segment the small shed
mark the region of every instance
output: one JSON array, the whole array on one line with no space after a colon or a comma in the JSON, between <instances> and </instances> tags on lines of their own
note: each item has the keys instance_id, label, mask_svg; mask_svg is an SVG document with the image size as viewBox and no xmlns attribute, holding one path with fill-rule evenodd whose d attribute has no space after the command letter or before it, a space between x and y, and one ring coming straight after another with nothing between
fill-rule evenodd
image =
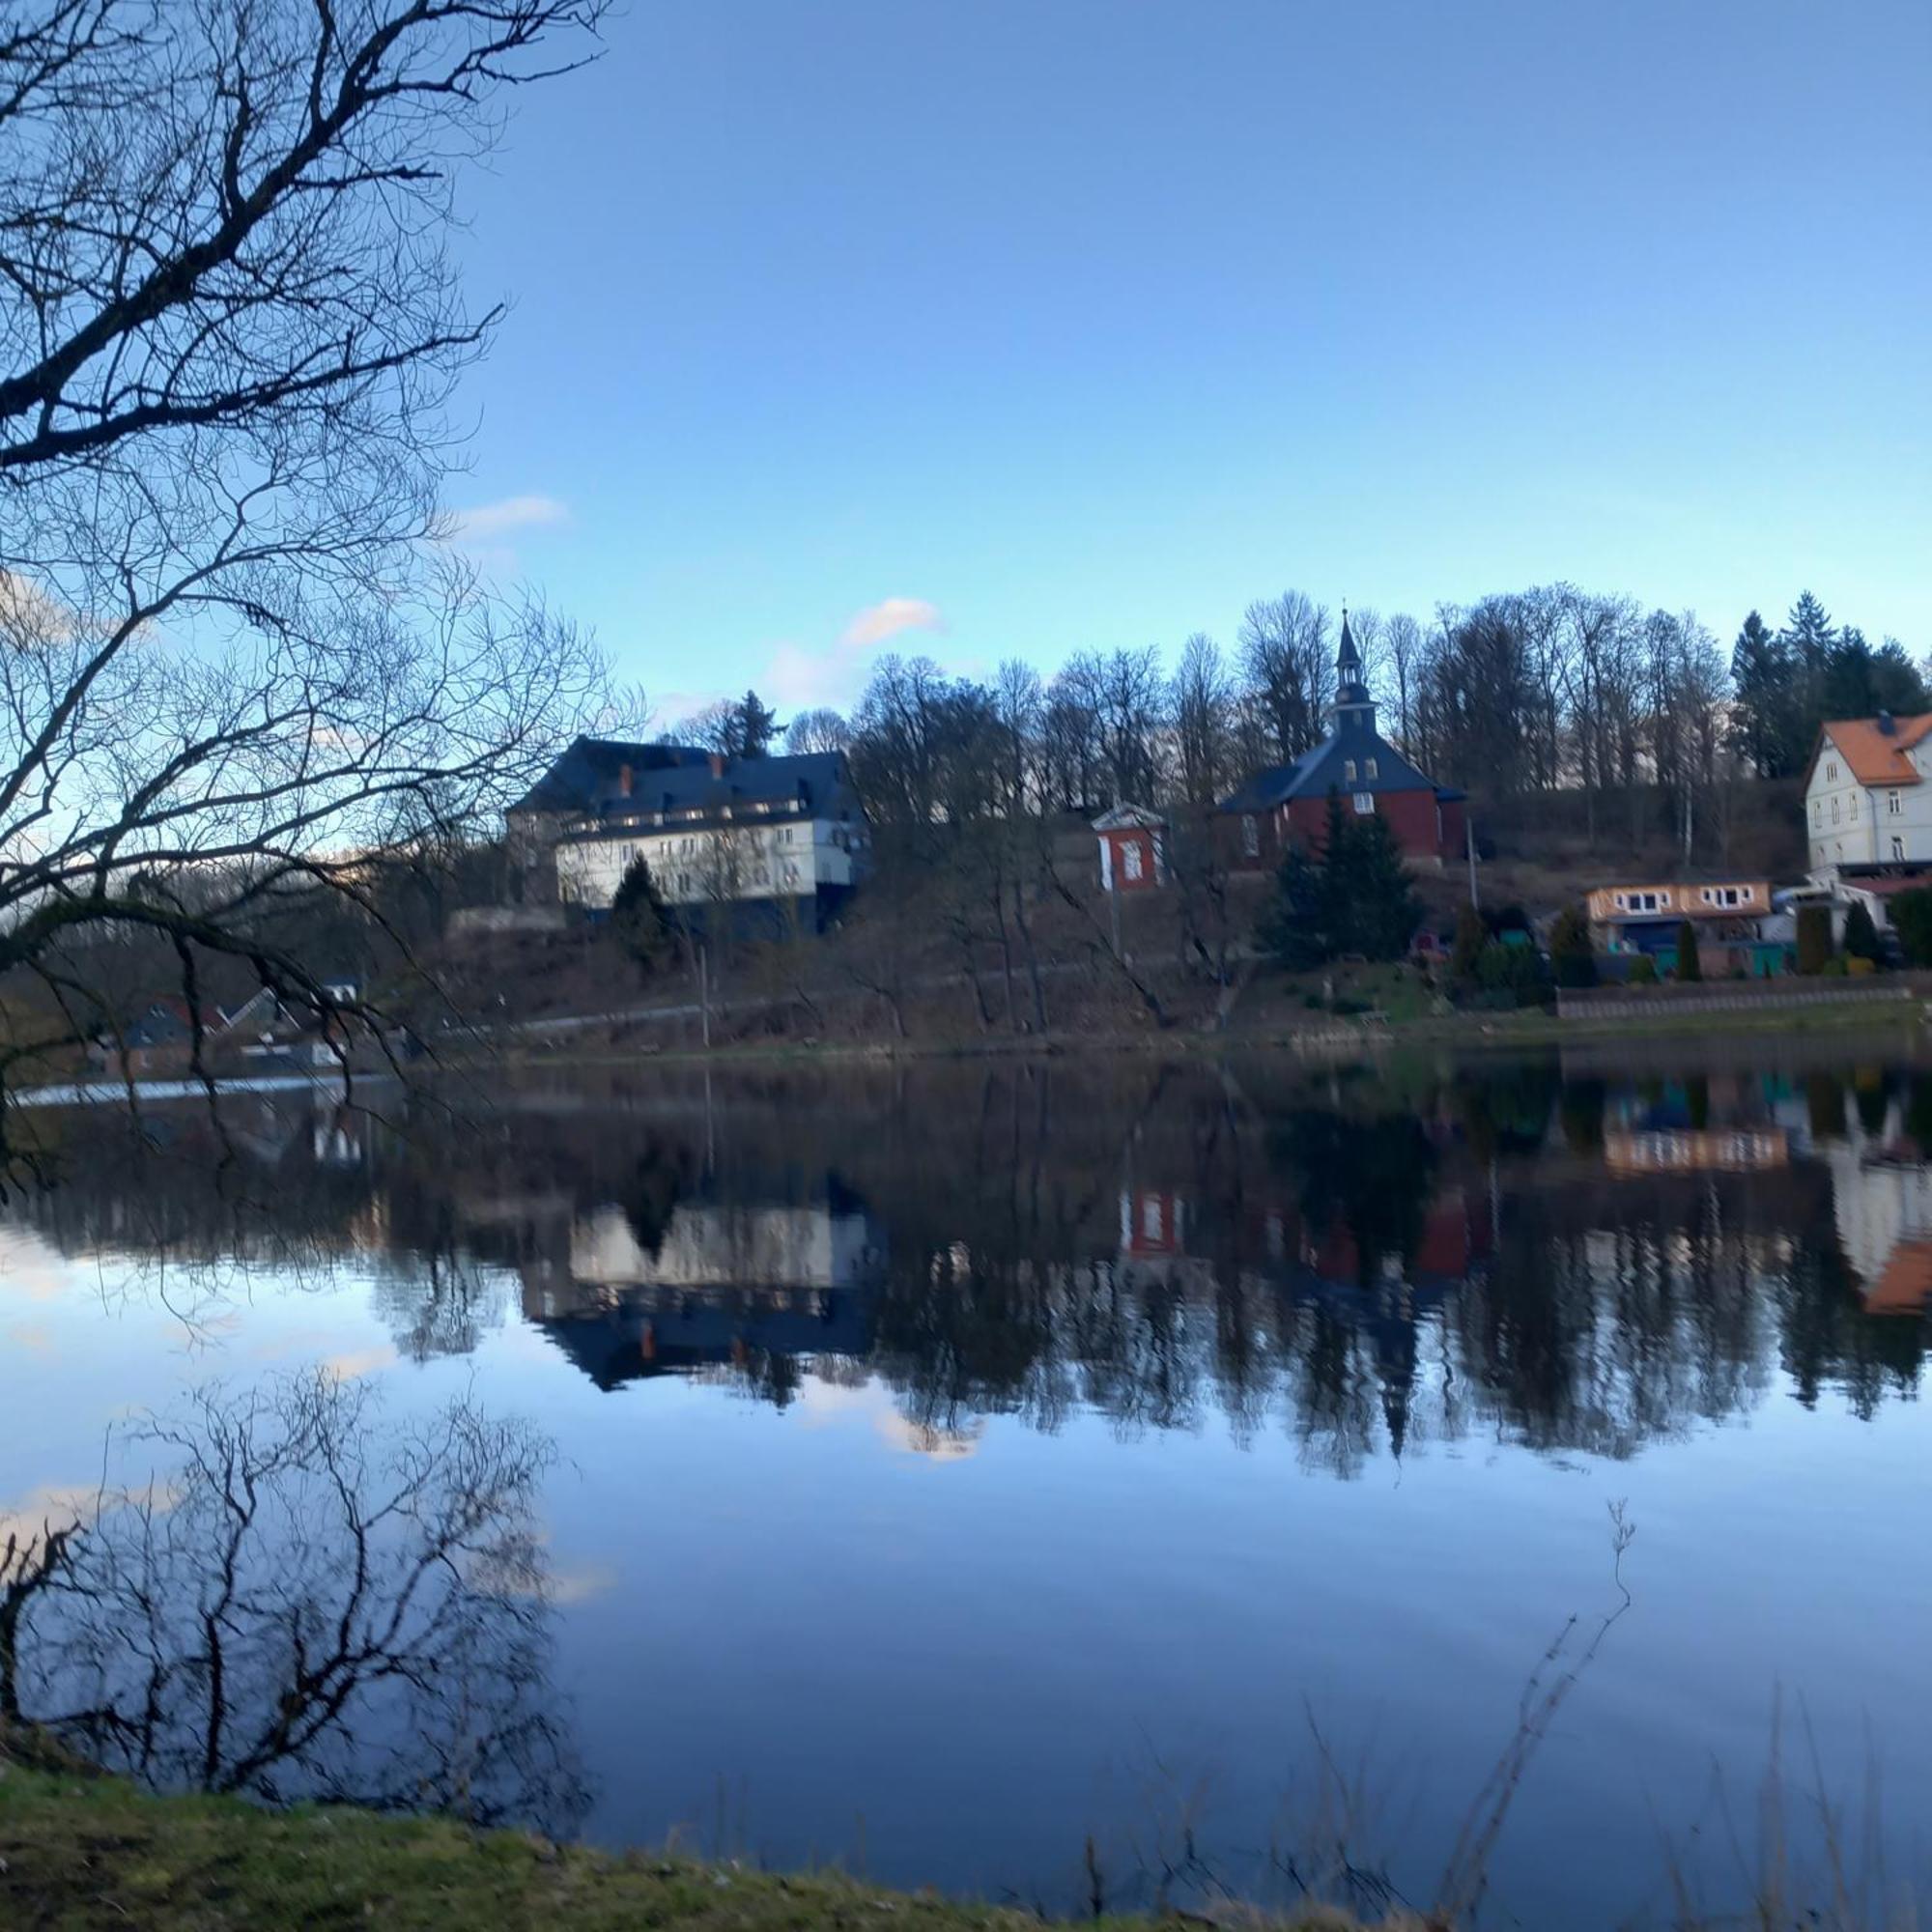
<instances>
[{"instance_id":1,"label":"small shed","mask_svg":"<svg viewBox=\"0 0 1932 1932\"><path fill-rule=\"evenodd\" d=\"M1150 809L1122 802L1091 822L1098 839L1101 888L1106 892L1131 892L1154 889L1167 883L1165 818Z\"/></svg>"}]
</instances>

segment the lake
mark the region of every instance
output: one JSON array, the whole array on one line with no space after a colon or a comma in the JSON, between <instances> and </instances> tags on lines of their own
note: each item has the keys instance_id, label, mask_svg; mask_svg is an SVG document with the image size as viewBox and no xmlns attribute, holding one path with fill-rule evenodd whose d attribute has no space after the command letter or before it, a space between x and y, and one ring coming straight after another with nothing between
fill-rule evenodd
<instances>
[{"instance_id":1,"label":"lake","mask_svg":"<svg viewBox=\"0 0 1932 1932\"><path fill-rule=\"evenodd\" d=\"M1137 1058L719 1072L638 1064L406 1097L269 1093L153 1104L134 1137L112 1109L41 1109L17 1126L60 1184L14 1201L0 1236L0 1333L12 1372L0 1449L0 1541L79 1519L93 1525L25 1604L14 1694L103 1756L163 1783L461 1806L613 1844L661 1843L1020 1900L1052 1911L1322 1888L1362 1905L1453 1897L1496 1923L1670 1921L1673 1889L1736 1905L1779 1855L1815 1873L1835 1835L1858 1883L1925 1886L1932 1786L1932 1059L1754 1040L1328 1070L1258 1055L1165 1065Z\"/></svg>"}]
</instances>

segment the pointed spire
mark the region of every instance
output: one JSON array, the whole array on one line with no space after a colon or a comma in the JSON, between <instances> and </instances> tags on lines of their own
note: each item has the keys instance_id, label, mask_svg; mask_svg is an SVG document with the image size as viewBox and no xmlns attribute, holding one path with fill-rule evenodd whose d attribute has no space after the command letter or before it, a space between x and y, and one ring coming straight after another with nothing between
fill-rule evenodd
<instances>
[{"instance_id":1,"label":"pointed spire","mask_svg":"<svg viewBox=\"0 0 1932 1932\"><path fill-rule=\"evenodd\" d=\"M1342 625L1337 663L1338 680L1344 684L1362 682L1362 662L1350 624L1347 607L1345 603L1342 607Z\"/></svg>"}]
</instances>

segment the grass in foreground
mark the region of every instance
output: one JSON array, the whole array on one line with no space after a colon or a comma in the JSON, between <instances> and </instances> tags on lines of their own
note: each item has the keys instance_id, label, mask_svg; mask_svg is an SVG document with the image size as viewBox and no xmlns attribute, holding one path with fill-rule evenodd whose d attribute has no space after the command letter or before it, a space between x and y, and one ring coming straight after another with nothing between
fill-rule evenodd
<instances>
[{"instance_id":1,"label":"grass in foreground","mask_svg":"<svg viewBox=\"0 0 1932 1932\"><path fill-rule=\"evenodd\" d=\"M542 1927L548 1932L603 1932L672 1926L712 1932L1038 1932L1038 1919L1016 1911L890 1891L837 1875L781 1876L656 1855L612 1856L511 1832L478 1832L449 1819L387 1817L347 1808L306 1807L271 1813L232 1799L147 1796L119 1779L0 1762L0 1923L9 1928L143 1928L154 1932L256 1932L282 1927L488 1932ZM1298 1932L1342 1932L1353 1921L1319 1911L1293 1922ZM1153 1921L1118 1918L1101 1923L1124 1930Z\"/></svg>"}]
</instances>

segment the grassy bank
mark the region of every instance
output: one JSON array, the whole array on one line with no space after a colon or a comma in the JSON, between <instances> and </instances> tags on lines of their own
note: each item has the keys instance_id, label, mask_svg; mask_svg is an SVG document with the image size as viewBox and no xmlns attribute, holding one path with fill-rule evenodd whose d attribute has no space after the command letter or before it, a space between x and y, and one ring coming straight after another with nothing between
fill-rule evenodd
<instances>
[{"instance_id":1,"label":"grassy bank","mask_svg":"<svg viewBox=\"0 0 1932 1932\"><path fill-rule=\"evenodd\" d=\"M145 1932L260 1932L268 1928L382 1927L384 1932L507 1932L507 1927L593 1932L673 1926L705 1932L1037 1932L1039 1919L1016 1911L890 1891L838 1875L783 1876L660 1855L612 1856L509 1832L478 1832L447 1819L388 1817L343 1807L266 1812L232 1799L146 1796L119 1779L0 1761L0 1923L10 1928L143 1928ZM1344 1932L1352 1920L1317 1912L1293 1922L1293 1932ZM1115 1927L1151 1926L1151 1919L1103 1920Z\"/></svg>"}]
</instances>

